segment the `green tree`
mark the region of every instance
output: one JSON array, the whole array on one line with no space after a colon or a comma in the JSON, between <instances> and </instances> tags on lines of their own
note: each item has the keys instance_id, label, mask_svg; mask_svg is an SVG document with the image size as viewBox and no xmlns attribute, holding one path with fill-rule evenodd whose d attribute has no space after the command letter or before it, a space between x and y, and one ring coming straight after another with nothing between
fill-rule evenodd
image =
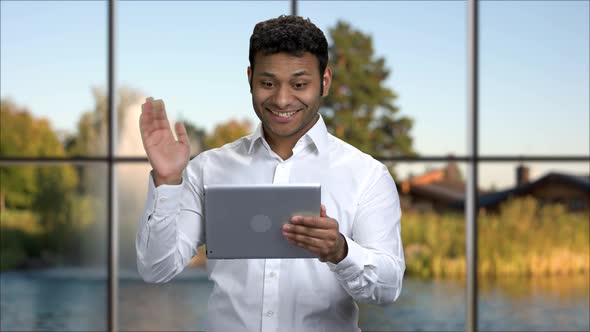
<instances>
[{"instance_id":1,"label":"green tree","mask_svg":"<svg viewBox=\"0 0 590 332\"><path fill-rule=\"evenodd\" d=\"M9 210L24 210L34 212L38 217L39 224L45 233L46 238L45 248L52 250L59 250L62 245L67 244L71 238L64 234L73 228L75 221L70 217L74 190L78 182L78 177L72 165L48 165L44 166L26 166L4 167L0 168L0 196L5 202L0 202L0 206ZM65 156L64 148L50 125L49 120L35 118L28 110L18 106L10 100L0 100L1 119L0 156L9 156L44 157L42 156L61 157Z\"/></svg>"},{"instance_id":2,"label":"green tree","mask_svg":"<svg viewBox=\"0 0 590 332\"><path fill-rule=\"evenodd\" d=\"M71 165L64 166L47 166L5 167L0 168L0 206L13 209L34 210L41 212L38 208L42 207L36 203L48 199L64 200L66 192L76 185L78 179ZM8 98L0 101L0 156L25 157L41 157L45 156L62 157L66 154L62 145L47 119L35 119L27 109L20 107ZM41 189L46 187L51 183L51 194ZM61 206L63 202L55 203L54 208ZM52 179L59 179L59 181L52 181Z\"/></svg>"},{"instance_id":3,"label":"green tree","mask_svg":"<svg viewBox=\"0 0 590 332\"><path fill-rule=\"evenodd\" d=\"M33 120L31 114L25 110L21 110L10 100L0 100L0 156L35 156L37 148L32 146L31 142L35 141L32 136L27 145L26 133L33 133ZM23 209L31 206L33 196L36 191L35 182L35 169L31 167L24 168L10 167L0 167L0 208L18 208Z\"/></svg>"},{"instance_id":4,"label":"green tree","mask_svg":"<svg viewBox=\"0 0 590 332\"><path fill-rule=\"evenodd\" d=\"M379 156L415 156L410 133L413 123L410 118L398 116L399 109L394 103L398 95L384 84L391 73L386 67L384 58L374 56L372 37L354 29L346 22L338 21L335 27L329 30L332 43L329 49L330 57L330 64L333 71L333 78L330 94L325 98L321 112L328 128L331 133L369 154Z\"/></svg>"}]
</instances>

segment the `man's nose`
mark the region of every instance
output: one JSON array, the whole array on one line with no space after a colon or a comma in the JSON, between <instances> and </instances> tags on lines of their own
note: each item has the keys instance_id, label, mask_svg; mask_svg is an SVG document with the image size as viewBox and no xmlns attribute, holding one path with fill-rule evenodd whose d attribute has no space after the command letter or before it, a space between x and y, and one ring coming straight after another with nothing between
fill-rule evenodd
<instances>
[{"instance_id":1,"label":"man's nose","mask_svg":"<svg viewBox=\"0 0 590 332\"><path fill-rule=\"evenodd\" d=\"M287 109L290 105L293 97L290 88L287 86L280 86L276 91L274 97L274 102L276 106L277 107L281 109Z\"/></svg>"}]
</instances>

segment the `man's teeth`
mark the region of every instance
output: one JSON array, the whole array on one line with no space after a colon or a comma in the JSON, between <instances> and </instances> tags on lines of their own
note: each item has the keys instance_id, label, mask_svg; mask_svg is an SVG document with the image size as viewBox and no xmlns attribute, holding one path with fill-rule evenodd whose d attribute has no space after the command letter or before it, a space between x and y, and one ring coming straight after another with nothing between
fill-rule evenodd
<instances>
[{"instance_id":1,"label":"man's teeth","mask_svg":"<svg viewBox=\"0 0 590 332\"><path fill-rule=\"evenodd\" d=\"M296 111L294 112L276 112L271 110L271 112L275 115L286 118L290 117L296 113Z\"/></svg>"}]
</instances>

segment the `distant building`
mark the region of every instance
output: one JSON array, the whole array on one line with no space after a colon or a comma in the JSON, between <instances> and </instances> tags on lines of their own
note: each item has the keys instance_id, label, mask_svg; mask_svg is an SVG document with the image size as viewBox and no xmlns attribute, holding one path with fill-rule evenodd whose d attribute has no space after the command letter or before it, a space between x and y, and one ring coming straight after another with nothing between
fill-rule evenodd
<instances>
[{"instance_id":1,"label":"distant building","mask_svg":"<svg viewBox=\"0 0 590 332\"><path fill-rule=\"evenodd\" d=\"M507 189L491 192L479 191L479 207L491 211L499 210L500 205L511 198L529 196L536 198L541 205L557 203L564 204L571 211L590 211L590 175L579 176L557 172L550 172L533 181L530 180L530 169L522 165L516 168L516 186ZM418 210L454 210L463 211L465 202L465 183L455 162L450 162L446 167L430 171L418 176L410 177L399 185L399 190L403 208Z\"/></svg>"},{"instance_id":2,"label":"distant building","mask_svg":"<svg viewBox=\"0 0 590 332\"><path fill-rule=\"evenodd\" d=\"M429 171L419 176L412 176L406 180L401 182L398 189L403 208L423 211L426 210L437 210L437 211L449 209L453 203L464 200L465 192L465 184L462 178L458 167L455 162L450 162L446 167Z\"/></svg>"},{"instance_id":3,"label":"distant building","mask_svg":"<svg viewBox=\"0 0 590 332\"><path fill-rule=\"evenodd\" d=\"M517 169L517 185L511 188L481 195L479 199L480 208L484 208L491 211L497 211L502 203L512 198L528 196L533 197L542 205L559 203L565 205L569 211L590 211L590 175L579 176L557 172L551 172L544 175L534 181L529 181L529 172L528 167L520 166ZM460 209L464 202L460 202Z\"/></svg>"}]
</instances>

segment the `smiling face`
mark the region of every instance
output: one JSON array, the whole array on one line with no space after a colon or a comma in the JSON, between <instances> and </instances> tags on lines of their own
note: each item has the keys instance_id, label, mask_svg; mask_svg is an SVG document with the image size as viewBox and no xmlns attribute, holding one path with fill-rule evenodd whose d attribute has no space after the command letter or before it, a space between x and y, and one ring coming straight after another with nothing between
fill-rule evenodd
<instances>
[{"instance_id":1,"label":"smiling face","mask_svg":"<svg viewBox=\"0 0 590 332\"><path fill-rule=\"evenodd\" d=\"M256 54L254 70L248 67L248 76L252 86L252 102L255 111L262 123L266 139L271 145L280 146L288 145L292 148L299 138L305 134L315 123L319 117L317 114L319 109L321 100L320 89L320 84L324 84L323 95L327 95L331 79L331 72L328 67L324 74L320 76L317 58L310 53L306 52L301 56L296 56L286 53L278 53L267 55L260 53Z\"/></svg>"}]
</instances>

